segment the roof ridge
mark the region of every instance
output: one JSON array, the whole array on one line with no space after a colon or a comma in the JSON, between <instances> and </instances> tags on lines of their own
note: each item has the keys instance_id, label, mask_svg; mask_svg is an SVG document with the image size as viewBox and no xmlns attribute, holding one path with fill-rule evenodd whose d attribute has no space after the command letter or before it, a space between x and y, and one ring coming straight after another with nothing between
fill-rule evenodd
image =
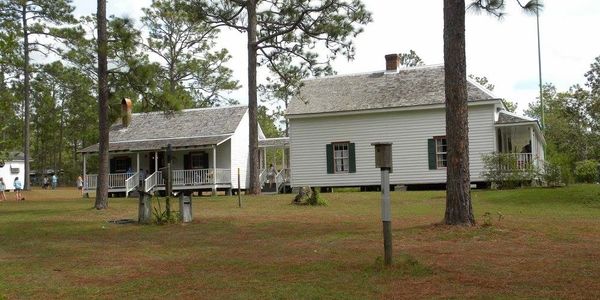
<instances>
[{"instance_id":1,"label":"roof ridge","mask_svg":"<svg viewBox=\"0 0 600 300\"><path fill-rule=\"evenodd\" d=\"M501 99L496 96L495 96L493 92L484 86L480 84L476 81L472 79L467 76L467 82L471 83L472 84L476 87L483 91L485 93L492 98L497 99ZM502 100L504 100L503 97Z\"/></svg>"},{"instance_id":2,"label":"roof ridge","mask_svg":"<svg viewBox=\"0 0 600 300\"><path fill-rule=\"evenodd\" d=\"M175 113L183 112L200 111L204 111L220 109L245 108L243 107L247 108L247 105L241 104L239 105L225 106L211 107L197 108L183 109L179 111L175 111ZM132 115L139 115L160 114L164 114L164 111L153 111L149 112L140 112L132 113Z\"/></svg>"},{"instance_id":3,"label":"roof ridge","mask_svg":"<svg viewBox=\"0 0 600 300\"><path fill-rule=\"evenodd\" d=\"M304 79L301 81L311 81L315 80L335 78L348 77L360 76L362 75L384 73L387 71L385 70L378 70L374 71L360 72L355 73L341 74L337 74L318 77L313 77ZM404 71L409 71L423 69L431 69L436 68L443 67L443 64L432 64L428 65L425 65L409 67L400 67L396 73L391 73L391 75L400 73Z\"/></svg>"},{"instance_id":4,"label":"roof ridge","mask_svg":"<svg viewBox=\"0 0 600 300\"><path fill-rule=\"evenodd\" d=\"M498 113L501 113L514 117L530 121L539 121L538 119L532 118L525 116L520 115L506 110L502 110Z\"/></svg>"}]
</instances>

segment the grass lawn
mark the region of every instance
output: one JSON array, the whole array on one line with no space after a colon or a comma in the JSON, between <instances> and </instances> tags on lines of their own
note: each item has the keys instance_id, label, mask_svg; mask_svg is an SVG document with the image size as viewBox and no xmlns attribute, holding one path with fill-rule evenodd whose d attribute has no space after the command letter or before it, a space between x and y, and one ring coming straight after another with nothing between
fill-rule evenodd
<instances>
[{"instance_id":1,"label":"grass lawn","mask_svg":"<svg viewBox=\"0 0 600 300\"><path fill-rule=\"evenodd\" d=\"M302 207L290 205L292 195L243 197L244 208L238 208L236 197L194 198L194 223L184 225L147 226L109 224L108 219L137 218L137 201L133 199L110 199L109 209L103 212L91 209L92 199L79 199L75 190L33 191L26 194L27 201L15 202L12 193L6 194L10 201L0 202L0 298L248 298L309 298L313 299L416 298L600 298L600 185L576 185L558 189L537 188L506 191L473 191L473 204L478 222L492 225L470 228L458 228L436 225L443 216L445 201L444 192L392 192L394 255L395 265L390 269L381 268L382 246L379 193L345 193L321 194L330 202L328 207Z\"/></svg>"}]
</instances>

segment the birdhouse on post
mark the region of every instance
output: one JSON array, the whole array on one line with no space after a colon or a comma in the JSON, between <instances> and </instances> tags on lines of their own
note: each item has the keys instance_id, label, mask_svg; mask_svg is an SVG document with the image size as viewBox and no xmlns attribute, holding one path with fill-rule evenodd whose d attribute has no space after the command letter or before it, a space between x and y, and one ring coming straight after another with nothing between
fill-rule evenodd
<instances>
[{"instance_id":1,"label":"birdhouse on post","mask_svg":"<svg viewBox=\"0 0 600 300\"><path fill-rule=\"evenodd\" d=\"M392 143L386 142L380 142L371 144L375 147L375 164L376 168L387 168L391 171L393 163L392 162Z\"/></svg>"},{"instance_id":2,"label":"birdhouse on post","mask_svg":"<svg viewBox=\"0 0 600 300\"><path fill-rule=\"evenodd\" d=\"M377 168L380 168L381 174L381 217L383 225L384 247L384 262L387 267L392 264L392 242L391 219L390 181L389 176L393 166L392 159L392 143L386 142L371 143L375 148L375 164Z\"/></svg>"}]
</instances>

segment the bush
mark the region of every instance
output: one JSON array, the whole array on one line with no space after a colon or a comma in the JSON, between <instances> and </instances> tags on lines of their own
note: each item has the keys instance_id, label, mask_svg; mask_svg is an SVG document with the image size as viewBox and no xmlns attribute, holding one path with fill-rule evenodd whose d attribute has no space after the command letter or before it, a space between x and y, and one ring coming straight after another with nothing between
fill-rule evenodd
<instances>
[{"instance_id":1,"label":"bush","mask_svg":"<svg viewBox=\"0 0 600 300\"><path fill-rule=\"evenodd\" d=\"M550 162L545 162L544 168L544 172L542 176L544 181L548 186L553 187L559 186L562 183L566 183L567 181L563 179L565 176L561 170L562 170L561 166L558 165Z\"/></svg>"},{"instance_id":2,"label":"bush","mask_svg":"<svg viewBox=\"0 0 600 300\"><path fill-rule=\"evenodd\" d=\"M576 181L581 182L592 183L599 180L599 163L595 160L583 160L585 161L580 161L576 163L575 172Z\"/></svg>"},{"instance_id":3,"label":"bush","mask_svg":"<svg viewBox=\"0 0 600 300\"><path fill-rule=\"evenodd\" d=\"M516 157L512 154L508 153L483 154L484 170L482 174L488 182L495 184L498 189L507 189L519 187L524 184L529 184L540 177L540 171L530 162L525 165L518 165L523 162L518 162Z\"/></svg>"},{"instance_id":4,"label":"bush","mask_svg":"<svg viewBox=\"0 0 600 300\"><path fill-rule=\"evenodd\" d=\"M327 201L322 197L320 193L316 188L312 187L301 187L298 193L295 197L292 204L302 205L323 206L327 206Z\"/></svg>"}]
</instances>

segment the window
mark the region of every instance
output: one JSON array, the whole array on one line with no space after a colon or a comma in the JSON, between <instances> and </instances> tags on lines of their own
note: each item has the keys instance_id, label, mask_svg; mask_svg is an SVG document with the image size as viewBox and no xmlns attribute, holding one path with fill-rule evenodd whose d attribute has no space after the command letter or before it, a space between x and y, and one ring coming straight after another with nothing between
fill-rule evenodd
<instances>
[{"instance_id":1,"label":"window","mask_svg":"<svg viewBox=\"0 0 600 300\"><path fill-rule=\"evenodd\" d=\"M435 150L436 164L436 168L446 168L447 166L447 141L445 136L441 136L443 137L435 137Z\"/></svg>"},{"instance_id":2,"label":"window","mask_svg":"<svg viewBox=\"0 0 600 300\"><path fill-rule=\"evenodd\" d=\"M356 173L355 144L348 142L333 142L335 143L326 144L326 156L327 174L339 174Z\"/></svg>"},{"instance_id":3,"label":"window","mask_svg":"<svg viewBox=\"0 0 600 300\"><path fill-rule=\"evenodd\" d=\"M349 143L333 143L334 157L334 167L335 173L349 173Z\"/></svg>"},{"instance_id":4,"label":"window","mask_svg":"<svg viewBox=\"0 0 600 300\"><path fill-rule=\"evenodd\" d=\"M111 173L125 173L131 166L131 161L129 157L116 157L114 159L113 158L114 166L111 171Z\"/></svg>"},{"instance_id":5,"label":"window","mask_svg":"<svg viewBox=\"0 0 600 300\"><path fill-rule=\"evenodd\" d=\"M204 169L208 168L208 153L204 152L199 152L201 153L193 153L189 156L191 156L190 162L191 166L191 169Z\"/></svg>"}]
</instances>

